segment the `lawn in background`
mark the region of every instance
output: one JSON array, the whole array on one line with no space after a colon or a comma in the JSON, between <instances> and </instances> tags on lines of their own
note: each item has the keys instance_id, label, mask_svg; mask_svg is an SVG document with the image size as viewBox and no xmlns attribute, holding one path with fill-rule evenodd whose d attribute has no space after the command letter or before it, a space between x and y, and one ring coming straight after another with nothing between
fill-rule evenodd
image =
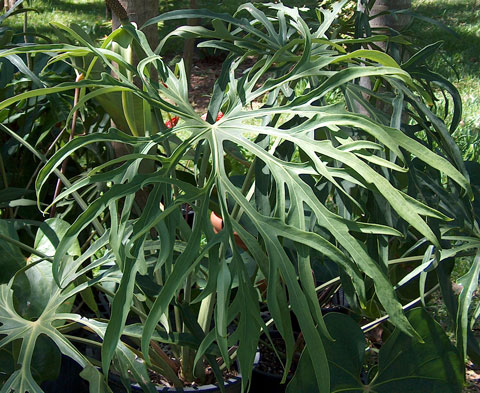
<instances>
[{"instance_id":1,"label":"lawn in background","mask_svg":"<svg viewBox=\"0 0 480 393\"><path fill-rule=\"evenodd\" d=\"M441 22L453 30L457 36L451 34L437 26L420 21L414 21L411 29L419 42L425 45L433 42L444 41L443 46L437 56L430 61L430 66L437 72L448 78L459 89L463 104L463 113L462 120L454 136L462 151L465 159L480 161L480 0L413 0L413 11Z\"/></svg>"},{"instance_id":2,"label":"lawn in background","mask_svg":"<svg viewBox=\"0 0 480 393\"><path fill-rule=\"evenodd\" d=\"M80 26L87 32L93 36L99 38L111 31L111 23L106 17L105 1L101 0L30 0L24 2L25 7L33 9L27 16L27 31L39 34L51 40L55 40L55 36L49 23L55 22L67 25L74 23ZM15 28L18 32L23 29L24 17L23 13L9 18L4 23ZM42 38L37 38L36 42L42 42Z\"/></svg>"}]
</instances>

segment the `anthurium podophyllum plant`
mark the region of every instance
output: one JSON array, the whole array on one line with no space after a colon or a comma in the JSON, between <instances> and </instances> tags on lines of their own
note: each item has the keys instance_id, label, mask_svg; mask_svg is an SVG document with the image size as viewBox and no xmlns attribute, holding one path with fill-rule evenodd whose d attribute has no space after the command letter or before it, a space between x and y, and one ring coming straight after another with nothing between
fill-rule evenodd
<instances>
[{"instance_id":1,"label":"anthurium podophyllum plant","mask_svg":"<svg viewBox=\"0 0 480 393\"><path fill-rule=\"evenodd\" d=\"M43 71L62 61L84 76L81 81L47 85L7 98L0 103L2 111L28 99L75 90L79 93L66 124L91 101L99 103L116 125L103 132L92 131L75 137L47 158L6 124L0 128L44 163L34 182L39 208L47 214L52 205L80 208L82 212L68 223L58 217L41 225L33 247L22 242L7 222L0 233L18 262L0 289L0 347L21 346L1 392L42 392L34 375L35 349L41 344L60 351L84 367L82 376L90 382L91 391L108 391L106 376L114 369L127 386L133 379L146 391L155 391L148 372L160 374L171 386L207 382L207 364L219 381L235 359L242 376L242 390L247 390L260 334L269 332L260 312L265 307L285 343L285 378L296 348L291 316L296 316L305 345L297 374L289 388L292 392L308 379L313 390L327 393L344 385L334 354L344 359L336 331L343 321L324 321L318 297L319 284L312 272L328 265L336 273L331 283L342 285L353 311L367 314L372 305L398 329L391 338L393 348L401 339L421 346L439 328L422 325L418 312L408 318L395 291L424 271L418 268L398 283L389 277L389 265L405 239L423 239L433 256L442 249L437 225L450 218L409 192L413 165L430 168L462 197L471 195L470 185L445 125L421 102L427 91L390 56L377 50L354 49L354 45L388 39L376 36L359 40L331 37L331 27L346 1L335 4L333 11L319 9L317 21L306 23L299 9L271 3L260 9L249 3L241 6L235 16L200 10L173 11L150 20L149 25L168 19L199 17L211 21L211 27L181 27L171 35L208 38L204 45L228 52L214 87L206 117L194 110L189 99L187 78L182 61L171 70L160 55L164 41L152 50L141 30L127 22L97 46L77 28L54 24L71 42L67 44L31 45L2 49L0 58L28 53L32 58L47 52L51 58ZM107 150L112 143L126 145L126 151L69 179L58 168L67 157L77 156L86 149ZM433 368L440 390L456 392L461 384L461 363L454 348L442 342L450 360ZM50 292L34 316L18 308L14 303L29 302L20 281L27 280L33 294L39 282L34 271L44 269ZM111 313L96 319L70 307L79 295L94 313L96 293L102 293L111 303ZM360 392L361 338L353 326L351 339L359 349L358 362L350 365L357 382L347 385ZM365 92L355 82L366 77L386 90ZM52 202L42 199L59 177L64 187ZM98 358L84 355L72 342L97 347ZM438 153L424 142L420 133L449 148ZM419 366L407 370L425 381L433 375ZM213 212L223 220L223 229L214 231L210 218ZM390 375L380 367L378 379L394 381L399 375ZM359 105L371 111L370 117L355 113ZM375 100L385 101L383 113L373 104ZM411 116L407 125L401 117L406 112ZM33 257L26 260L22 257L27 250ZM88 330L94 337L77 334ZM140 61L133 65L133 51Z\"/></svg>"}]
</instances>

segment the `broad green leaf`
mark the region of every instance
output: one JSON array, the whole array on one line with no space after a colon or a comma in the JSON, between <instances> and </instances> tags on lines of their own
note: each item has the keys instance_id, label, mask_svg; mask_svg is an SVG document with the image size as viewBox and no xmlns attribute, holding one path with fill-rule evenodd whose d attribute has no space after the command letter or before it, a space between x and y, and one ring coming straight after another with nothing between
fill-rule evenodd
<instances>
[{"instance_id":1,"label":"broad green leaf","mask_svg":"<svg viewBox=\"0 0 480 393\"><path fill-rule=\"evenodd\" d=\"M463 366L460 356L438 323L433 320L424 309L414 309L408 313L408 318L412 325L423 339L424 343L408 336L396 329L383 345L379 352L377 373L368 385L363 384L360 377L364 359L364 350L366 342L361 330L351 318L342 314L330 314L325 317L327 326L332 332L337 341L325 343L330 364L332 387L332 392L363 392L368 391L377 393L398 392L461 392L463 383Z\"/></svg>"},{"instance_id":2,"label":"broad green leaf","mask_svg":"<svg viewBox=\"0 0 480 393\"><path fill-rule=\"evenodd\" d=\"M422 391L426 389L432 392L460 392L463 384L463 366L458 353L438 323L431 318L426 311L418 308L409 312L408 317L414 327L424 340L424 345L398 331L394 332L384 345L379 355L379 373L374 383L379 391L389 392L393 389L400 391Z\"/></svg>"},{"instance_id":3,"label":"broad green leaf","mask_svg":"<svg viewBox=\"0 0 480 393\"><path fill-rule=\"evenodd\" d=\"M25 271L28 287L16 290L15 295L19 302L19 306L22 311L22 315L27 319L39 317L50 300L58 291L58 287L53 277L52 264L50 261L41 261ZM57 218L46 219L39 228L36 235L34 246L37 251L49 256L53 256L60 241L70 226L67 222ZM74 256L80 256L80 250L78 241L74 241L65 256L65 265L70 267ZM73 299L69 299L67 302L57 309L58 312L69 312L73 304ZM33 254L29 259L28 264L38 261L41 258Z\"/></svg>"},{"instance_id":4,"label":"broad green leaf","mask_svg":"<svg viewBox=\"0 0 480 393\"><path fill-rule=\"evenodd\" d=\"M4 240L5 239L0 238L0 263L2 267L0 271L0 283L8 283L15 273L26 264L26 258L18 247L11 243ZM0 234L16 241L19 241L18 236L13 226L4 220L0 220Z\"/></svg>"},{"instance_id":5,"label":"broad green leaf","mask_svg":"<svg viewBox=\"0 0 480 393\"><path fill-rule=\"evenodd\" d=\"M300 357L296 371L292 379L289 383L286 389L286 393L305 392L313 392L319 390L317 385L315 383L315 377L314 370L310 356L308 348L305 348L302 353Z\"/></svg>"}]
</instances>

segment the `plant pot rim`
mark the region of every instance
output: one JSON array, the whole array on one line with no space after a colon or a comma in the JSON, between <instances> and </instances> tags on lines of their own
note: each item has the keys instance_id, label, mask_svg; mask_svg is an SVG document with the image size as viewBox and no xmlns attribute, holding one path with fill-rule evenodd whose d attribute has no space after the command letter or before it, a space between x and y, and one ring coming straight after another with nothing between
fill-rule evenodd
<instances>
[{"instance_id":1,"label":"plant pot rim","mask_svg":"<svg viewBox=\"0 0 480 393\"><path fill-rule=\"evenodd\" d=\"M254 368L252 372L255 374L270 378L272 378L279 381L282 379L283 373L283 372L279 374L266 371L263 370L258 367L260 365L262 357L262 352L261 354L260 348L258 352L259 354L259 358L258 362L257 367ZM274 330L269 331L269 333L270 337L274 339L277 338L282 338L282 337L279 331L274 329ZM288 374L287 378L287 382L291 380L293 376L294 373L290 374ZM294 333L295 337L299 337L297 336L302 333L299 331L294 331Z\"/></svg>"},{"instance_id":2,"label":"plant pot rim","mask_svg":"<svg viewBox=\"0 0 480 393\"><path fill-rule=\"evenodd\" d=\"M213 384L208 384L206 385L202 385L185 387L181 389L172 387L167 387L160 385L155 385L156 391L159 392L201 392L218 392L220 391L218 386ZM241 382L241 377L239 374L238 376L232 377L224 381L224 387L227 388L230 386L237 384ZM136 388L141 389L141 388L137 383L131 386Z\"/></svg>"},{"instance_id":3,"label":"plant pot rim","mask_svg":"<svg viewBox=\"0 0 480 393\"><path fill-rule=\"evenodd\" d=\"M211 384L185 387L181 388L169 387L155 384L155 388L157 392L196 392L213 393L221 391L218 386L219 385ZM232 387L241 383L242 375L239 373L238 375L224 380L224 385L225 389ZM131 386L133 392L138 391L143 391L141 387L138 383L132 383ZM254 367L259 364L260 358L260 352L261 351L257 350L254 361ZM116 374L113 378L118 379L119 384L120 382L119 377Z\"/></svg>"}]
</instances>

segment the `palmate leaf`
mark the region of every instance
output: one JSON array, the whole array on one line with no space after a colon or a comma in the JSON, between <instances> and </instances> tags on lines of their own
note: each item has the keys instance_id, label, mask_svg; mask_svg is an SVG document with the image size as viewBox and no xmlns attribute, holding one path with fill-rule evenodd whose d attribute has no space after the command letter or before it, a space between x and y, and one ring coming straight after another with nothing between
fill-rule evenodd
<instances>
[{"instance_id":1,"label":"palmate leaf","mask_svg":"<svg viewBox=\"0 0 480 393\"><path fill-rule=\"evenodd\" d=\"M38 344L38 339L46 336L54 343L63 354L73 359L84 368L81 375L91 383L91 392L100 393L111 391L105 384L103 375L88 360L85 356L78 351L54 326L57 320L68 320L82 324L96 332L100 337L104 336L106 325L84 318L76 314L56 313L55 309L65 301L65 294L56 293L52 296L51 300L39 318L35 321L26 320L16 313L13 303L13 292L8 284L0 285L0 317L3 324L0 328L0 335L7 335L0 342L0 348L15 340L23 340L18 361L21 368L13 372L3 386L0 392L5 393L15 392L20 393L28 392L43 393L43 391L34 379L31 371L33 352ZM148 378L144 364L138 361L136 355L122 343L118 343L116 354L117 360L135 373L142 376L142 380L138 379L146 391L154 392L155 390Z\"/></svg>"},{"instance_id":2,"label":"palmate leaf","mask_svg":"<svg viewBox=\"0 0 480 393\"><path fill-rule=\"evenodd\" d=\"M60 299L59 292L54 293L44 310L38 319L34 321L27 320L20 316L16 311L13 302L14 296L11 287L12 281L8 284L4 284L0 286L0 320L2 324L0 327L0 334L3 338L0 341L0 348L15 340L21 340L21 347L18 359L18 364L22 366L12 374L5 383L0 391L3 393L15 392L20 393L29 392L42 393L42 390L34 379L31 371L33 354L38 340L40 336L44 335L53 341L61 352L75 360L79 364L84 367L89 361L53 326L56 321L64 319L64 315L56 313L56 309L67 299Z\"/></svg>"},{"instance_id":3,"label":"palmate leaf","mask_svg":"<svg viewBox=\"0 0 480 393\"><path fill-rule=\"evenodd\" d=\"M75 286L69 285L77 278L109 261L109 258L101 258L76 271L85 261L106 244L107 235L98 240L79 258L74 262L70 256L68 266L71 270L66 283L67 289L60 289L53 279L50 261L31 261L32 267L21 269L16 275L26 274L31 286L37 285L36 291L43 288L45 293L32 293L28 294L18 293L22 288L12 289L15 277L8 283L0 286L0 348L4 348L13 342L20 342L20 349L17 360L19 367L11 373L0 391L4 393L43 392L35 378L37 356L36 351L47 348L47 355L51 346L56 347L63 354L71 358L84 368L81 375L90 382L90 391L97 393L111 392L106 384L103 375L90 362L57 328L67 321L74 322L87 327L103 338L106 330L106 325L72 313L67 313L72 306L67 303L76 296L108 276L104 276ZM65 231L66 222L55 218L47 221L37 235L36 246L44 252L52 251ZM141 374L144 380L147 381L145 365L137 361L137 356L121 342L117 344L116 357L119 362ZM14 304L18 296L23 301L29 294L38 298L32 300L37 308L23 316L18 313ZM162 341L177 340L177 336L161 338L154 337ZM153 392L153 386L149 381L141 385ZM41 287L36 282L39 274L42 275ZM74 244L69 253L78 253ZM54 366L53 359L49 358L49 368ZM33 313L35 317L33 321L28 315ZM43 264L50 264L49 271ZM131 336L135 336L134 328Z\"/></svg>"},{"instance_id":4,"label":"palmate leaf","mask_svg":"<svg viewBox=\"0 0 480 393\"><path fill-rule=\"evenodd\" d=\"M70 311L76 293L89 288L88 284L62 292L53 279L50 256L54 254L56 246L64 234L69 224L57 218L47 220L42 224L37 232L33 250L35 254L17 268L16 274L5 284L0 287L0 347L5 348L14 341L21 343L18 357L9 361L16 361L21 367L11 373L2 388L1 392L42 392L36 379L51 376L55 376L58 371L60 358L56 359L56 347L62 353L70 357L82 366L88 366L89 362L56 328L64 323L67 315L62 313ZM68 267L73 267L73 255L80 255L78 242L74 242L67 252L66 258ZM50 369L39 376L37 370L45 370L46 365ZM38 355L38 351L43 351L46 358ZM41 259L38 255L45 255Z\"/></svg>"}]
</instances>

